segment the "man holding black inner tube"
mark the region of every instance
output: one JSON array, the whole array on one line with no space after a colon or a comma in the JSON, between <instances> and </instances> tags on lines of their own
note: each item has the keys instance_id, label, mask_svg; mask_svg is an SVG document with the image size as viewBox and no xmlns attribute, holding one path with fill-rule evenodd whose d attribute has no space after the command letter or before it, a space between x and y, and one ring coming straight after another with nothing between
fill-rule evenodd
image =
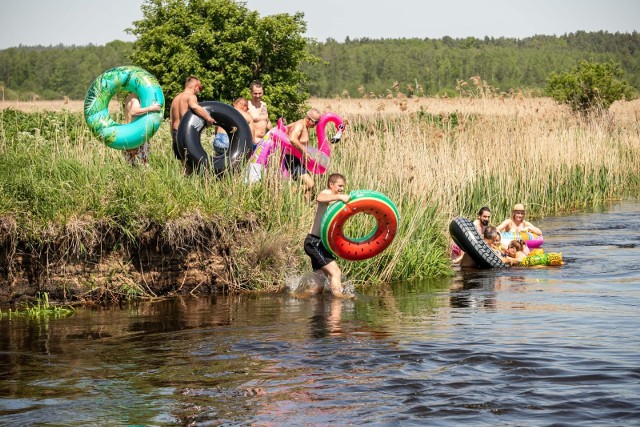
<instances>
[{"instance_id":1,"label":"man holding black inner tube","mask_svg":"<svg viewBox=\"0 0 640 427\"><path fill-rule=\"evenodd\" d=\"M183 166L186 174L188 175L192 174L193 170L192 166L186 161L186 153L180 153L177 143L177 135L179 124L186 112L190 110L204 120L207 125L214 125L216 122L207 111L198 104L198 95L202 89L202 85L199 79L195 76L191 75L186 79L184 91L175 97L170 106L170 119L173 151L176 157L183 162Z\"/></svg>"}]
</instances>

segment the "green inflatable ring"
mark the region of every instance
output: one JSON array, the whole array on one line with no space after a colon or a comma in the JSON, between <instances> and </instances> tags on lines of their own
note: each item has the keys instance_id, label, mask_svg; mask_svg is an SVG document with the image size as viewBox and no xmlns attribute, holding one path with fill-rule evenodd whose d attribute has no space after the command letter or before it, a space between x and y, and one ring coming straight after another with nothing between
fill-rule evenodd
<instances>
[{"instance_id":1,"label":"green inflatable ring","mask_svg":"<svg viewBox=\"0 0 640 427\"><path fill-rule=\"evenodd\" d=\"M94 136L111 148L124 150L136 148L149 140L158 129L163 119L164 97L160 86L156 78L144 69L133 66L123 66L109 69L96 78L89 88L85 97L84 106L84 114L85 120ZM118 123L109 116L108 108L111 97L122 91L135 93L139 97L142 108L150 106L154 101L162 106L162 110L145 114L135 117L131 123L124 124Z\"/></svg>"},{"instance_id":2,"label":"green inflatable ring","mask_svg":"<svg viewBox=\"0 0 640 427\"><path fill-rule=\"evenodd\" d=\"M340 201L331 204L321 219L320 232L323 245L335 255L344 259L356 261L374 257L386 249L392 242L396 234L399 221L399 214L396 206L388 197L379 192L371 190L355 190L350 193L350 200L346 204ZM344 234L344 225L349 218L360 213L371 215L376 221L376 227L363 238L350 238Z\"/></svg>"}]
</instances>

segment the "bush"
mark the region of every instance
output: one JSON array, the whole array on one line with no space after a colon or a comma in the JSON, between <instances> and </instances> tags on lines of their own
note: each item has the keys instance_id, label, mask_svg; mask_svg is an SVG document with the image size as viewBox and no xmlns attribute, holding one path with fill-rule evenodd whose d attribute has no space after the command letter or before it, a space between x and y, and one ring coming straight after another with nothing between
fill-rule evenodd
<instances>
[{"instance_id":1,"label":"bush","mask_svg":"<svg viewBox=\"0 0 640 427\"><path fill-rule=\"evenodd\" d=\"M559 103L569 105L573 111L586 115L593 113L598 113L608 109L612 103L625 97L629 98L633 97L633 92L627 82L620 79L624 74L619 64L612 61L604 63L581 61L572 71L561 74L553 72L547 80L547 92Z\"/></svg>"}]
</instances>

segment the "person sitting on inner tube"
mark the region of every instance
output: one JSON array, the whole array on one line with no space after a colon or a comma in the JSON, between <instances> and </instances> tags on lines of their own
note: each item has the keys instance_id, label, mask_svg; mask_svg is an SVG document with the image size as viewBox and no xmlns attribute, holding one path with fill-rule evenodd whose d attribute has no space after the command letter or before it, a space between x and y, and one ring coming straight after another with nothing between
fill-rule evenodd
<instances>
[{"instance_id":1,"label":"person sitting on inner tube","mask_svg":"<svg viewBox=\"0 0 640 427\"><path fill-rule=\"evenodd\" d=\"M501 235L494 226L487 226L484 231L483 236L484 240L488 243L490 247L498 256L502 257L503 255L500 244L501 242Z\"/></svg>"},{"instance_id":2,"label":"person sitting on inner tube","mask_svg":"<svg viewBox=\"0 0 640 427\"><path fill-rule=\"evenodd\" d=\"M526 214L524 205L519 203L513 206L513 208L511 217L505 220L497 226L499 232L503 231L519 233L522 232L530 232L539 235L543 234L540 229L524 219ZM524 252L528 254L528 248L525 244ZM503 249L507 249L505 246Z\"/></svg>"},{"instance_id":3,"label":"person sitting on inner tube","mask_svg":"<svg viewBox=\"0 0 640 427\"><path fill-rule=\"evenodd\" d=\"M484 230L482 237L485 242L498 256L502 257L502 254L494 248L494 243L497 235L499 238L499 233L497 232L496 227L491 226L487 226ZM457 259L452 262L455 264L460 264L461 267L477 267L477 265L473 259L466 253L462 252L464 253Z\"/></svg>"}]
</instances>

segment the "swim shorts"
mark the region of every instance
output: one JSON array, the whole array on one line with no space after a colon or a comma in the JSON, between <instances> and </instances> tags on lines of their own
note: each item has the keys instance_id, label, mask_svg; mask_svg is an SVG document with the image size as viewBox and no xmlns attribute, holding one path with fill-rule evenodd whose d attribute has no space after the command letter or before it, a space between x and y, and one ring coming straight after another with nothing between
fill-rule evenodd
<instances>
[{"instance_id":1,"label":"swim shorts","mask_svg":"<svg viewBox=\"0 0 640 427\"><path fill-rule=\"evenodd\" d=\"M181 154L177 144L177 130L173 129L171 132L172 142L172 146L175 157L180 160L183 160L184 156L182 155Z\"/></svg>"},{"instance_id":2,"label":"swim shorts","mask_svg":"<svg viewBox=\"0 0 640 427\"><path fill-rule=\"evenodd\" d=\"M213 144L213 148L216 155L223 155L228 150L229 146L229 139L228 134L224 133L217 133L214 139Z\"/></svg>"},{"instance_id":3,"label":"swim shorts","mask_svg":"<svg viewBox=\"0 0 640 427\"><path fill-rule=\"evenodd\" d=\"M297 180L300 176L304 174L308 174L308 172L302 163L301 160L294 156L289 154L285 154L284 159L284 163L286 168L289 172L292 179Z\"/></svg>"},{"instance_id":4,"label":"swim shorts","mask_svg":"<svg viewBox=\"0 0 640 427\"><path fill-rule=\"evenodd\" d=\"M304 252L310 257L313 271L315 271L320 269L335 260L334 256L324 246L320 238L312 234L308 234L304 241Z\"/></svg>"}]
</instances>

